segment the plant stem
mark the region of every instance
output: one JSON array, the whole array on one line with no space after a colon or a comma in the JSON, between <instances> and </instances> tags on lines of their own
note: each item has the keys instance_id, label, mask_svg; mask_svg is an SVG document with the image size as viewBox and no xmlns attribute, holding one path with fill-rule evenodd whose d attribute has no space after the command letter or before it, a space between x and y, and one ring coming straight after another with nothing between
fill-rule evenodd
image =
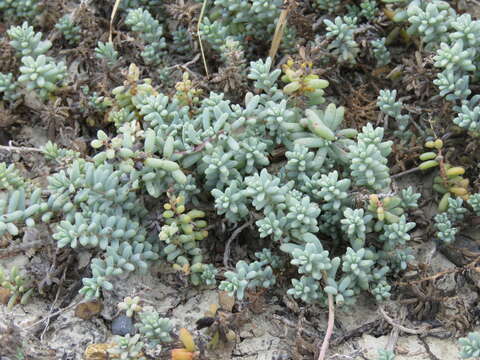
<instances>
[{"instance_id":1,"label":"plant stem","mask_svg":"<svg viewBox=\"0 0 480 360\"><path fill-rule=\"evenodd\" d=\"M335 312L334 305L333 295L329 294L328 295L328 302L329 308L328 323L327 328L322 345L318 359L319 360L324 360L329 347L329 345L330 339L333 333L334 321L335 317L334 310Z\"/></svg>"}]
</instances>

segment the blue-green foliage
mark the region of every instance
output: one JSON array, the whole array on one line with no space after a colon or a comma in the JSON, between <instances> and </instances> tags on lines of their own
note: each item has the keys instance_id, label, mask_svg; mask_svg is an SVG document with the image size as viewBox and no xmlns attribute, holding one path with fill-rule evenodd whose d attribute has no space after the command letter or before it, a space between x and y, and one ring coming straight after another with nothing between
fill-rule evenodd
<instances>
[{"instance_id":1,"label":"blue-green foliage","mask_svg":"<svg viewBox=\"0 0 480 360\"><path fill-rule=\"evenodd\" d=\"M14 227L28 220L26 216L52 223L53 237L61 247L94 249L99 254L91 261L92 277L84 279L81 293L88 298L101 296L101 291L113 290L115 277L146 270L153 261L166 260L177 270L189 275L193 284L215 285L217 272L213 265L205 263L201 243L208 238L206 213L191 207L211 193L217 214L234 224L254 218L260 237L271 239L269 248L255 254L258 260L249 262L242 260L226 272L219 288L242 299L248 289L272 286L276 280L275 272L281 265L275 247L290 257L290 263L298 269L299 279L293 279L290 294L305 301L326 304L328 295L333 296L337 304L352 304L360 291L370 291L379 302L390 297L387 275L405 269L411 257L407 244L413 223L407 221L405 211L416 206L417 195L411 189L403 191L395 200L381 197L372 204L362 201L356 202L352 192L358 189L374 191L388 190L390 178L386 164L392 142L383 141L383 129L368 124L360 131L342 128L345 109L334 104L303 109L286 96L276 83L280 73L271 69L271 60L251 62L248 78L252 80L257 93L246 93L243 104L234 104L215 92L191 102L185 101L185 93L196 94L192 84L184 80L183 85L193 87L169 96L156 91L149 80L140 80L137 67L131 65L127 76L130 81L114 89L110 117L116 132L110 136L100 129L91 144L98 152L89 160L49 144L45 149L46 156L67 166L48 177L48 196L42 201L27 196L23 205L11 209L18 217L5 222L5 231L19 232ZM286 147L284 168L279 172L269 164L277 143ZM160 198L169 197L162 215L154 218L144 198ZM345 254L332 249L332 240L348 244ZM146 230L154 220L160 222L157 233ZM32 214L23 212L39 201Z\"/></svg>"},{"instance_id":2,"label":"blue-green foliage","mask_svg":"<svg viewBox=\"0 0 480 360\"><path fill-rule=\"evenodd\" d=\"M476 133L480 132L480 95L475 95L468 101L463 101L461 106L453 108L458 112L456 117L453 119L453 123L469 131Z\"/></svg>"},{"instance_id":3,"label":"blue-green foliage","mask_svg":"<svg viewBox=\"0 0 480 360\"><path fill-rule=\"evenodd\" d=\"M383 128L378 128L374 129L372 125L369 124L363 128L363 132L358 135L357 143L348 147L350 151L349 155L351 162L350 171L356 185L369 187L375 190L381 190L386 188L390 183L389 169L387 165L387 157L391 151L392 141L388 141L382 142L384 132Z\"/></svg>"},{"instance_id":4,"label":"blue-green foliage","mask_svg":"<svg viewBox=\"0 0 480 360\"><path fill-rule=\"evenodd\" d=\"M36 220L41 214L47 210L47 204L43 203L41 199L41 189L29 189L24 186L23 182L16 174L9 171L8 177L5 179L7 183L6 186L13 188L11 192L2 192L0 195L0 236L6 233L15 236L19 234L19 226L27 226L31 227L36 224Z\"/></svg>"},{"instance_id":5,"label":"blue-green foliage","mask_svg":"<svg viewBox=\"0 0 480 360\"><path fill-rule=\"evenodd\" d=\"M45 54L51 47L52 43L48 40L41 40L42 34L41 32L35 33L33 27L26 22L25 22L20 26L11 27L7 32L11 40L10 44L17 52L18 56L30 56L34 57Z\"/></svg>"},{"instance_id":6,"label":"blue-green foliage","mask_svg":"<svg viewBox=\"0 0 480 360\"><path fill-rule=\"evenodd\" d=\"M476 108L478 101L477 96L468 99L471 93L470 82L478 77L476 73L480 58L480 53L478 49L480 30L480 20L473 20L469 14L458 15L447 2L438 0L429 2L425 1L415 0L408 5L406 13L410 24L409 33L419 35L426 44L425 49L436 52L434 65L441 70L434 81L440 91L440 95L451 101L461 103L455 105L454 109L458 114L453 120L455 124L472 132L478 132L478 121L480 110Z\"/></svg>"},{"instance_id":7,"label":"blue-green foliage","mask_svg":"<svg viewBox=\"0 0 480 360\"><path fill-rule=\"evenodd\" d=\"M480 193L476 193L476 194L471 195L467 201L467 202L472 208L476 216L480 216Z\"/></svg>"},{"instance_id":8,"label":"blue-green foliage","mask_svg":"<svg viewBox=\"0 0 480 360\"><path fill-rule=\"evenodd\" d=\"M418 208L418 199L419 199L421 195L419 193L415 193L413 188L414 187L410 186L406 188L401 190L400 194L401 202L401 206L406 209L414 209Z\"/></svg>"},{"instance_id":9,"label":"blue-green foliage","mask_svg":"<svg viewBox=\"0 0 480 360\"><path fill-rule=\"evenodd\" d=\"M276 280L275 276L273 274L272 267L268 265L266 258L262 261L258 261L247 263L242 260L236 263L235 271L226 271L224 275L226 279L219 284L219 289L228 292L231 296L235 295L238 300L243 300L246 289L254 289L259 286L266 288L268 288L275 284Z\"/></svg>"},{"instance_id":10,"label":"blue-green foliage","mask_svg":"<svg viewBox=\"0 0 480 360\"><path fill-rule=\"evenodd\" d=\"M108 353L121 359L132 360L146 360L146 356L145 358L142 351L145 344L140 339L140 333L133 336L129 334L123 336L116 336L113 341L115 345L107 350Z\"/></svg>"},{"instance_id":11,"label":"blue-green foliage","mask_svg":"<svg viewBox=\"0 0 480 360\"><path fill-rule=\"evenodd\" d=\"M463 199L459 198L449 198L448 201L447 214L449 218L450 219L454 222L458 222L462 221L467 211L467 209L463 207Z\"/></svg>"},{"instance_id":12,"label":"blue-green foliage","mask_svg":"<svg viewBox=\"0 0 480 360\"><path fill-rule=\"evenodd\" d=\"M363 249L365 245L367 229L367 225L372 219L372 215L368 214L364 215L364 209L357 209L345 208L343 215L345 217L340 221L342 225L342 229L345 235L349 240L350 243L354 250L358 250Z\"/></svg>"},{"instance_id":13,"label":"blue-green foliage","mask_svg":"<svg viewBox=\"0 0 480 360\"><path fill-rule=\"evenodd\" d=\"M446 213L437 214L434 218L436 230L437 230L436 235L440 240L447 244L453 243L455 240L455 236L458 231L457 227L454 227L452 222Z\"/></svg>"},{"instance_id":14,"label":"blue-green foliage","mask_svg":"<svg viewBox=\"0 0 480 360\"><path fill-rule=\"evenodd\" d=\"M192 45L192 37L190 33L187 28L183 27L179 27L178 29L172 32L172 35L174 47L175 51L182 54L188 54L188 53L192 48L191 43Z\"/></svg>"},{"instance_id":15,"label":"blue-green foliage","mask_svg":"<svg viewBox=\"0 0 480 360\"><path fill-rule=\"evenodd\" d=\"M455 13L448 3L444 1L437 0L430 2L418 0L414 0L408 5L407 12L408 20L411 24L407 31L411 34L419 35L426 44L426 49L431 49L443 42L448 41L448 32L451 26L452 17Z\"/></svg>"},{"instance_id":16,"label":"blue-green foliage","mask_svg":"<svg viewBox=\"0 0 480 360\"><path fill-rule=\"evenodd\" d=\"M215 207L219 215L223 215L231 222L237 222L246 218L249 213L247 199L243 188L243 183L240 183L238 180L234 180L222 191L218 189L214 189L210 192L215 199Z\"/></svg>"},{"instance_id":17,"label":"blue-green foliage","mask_svg":"<svg viewBox=\"0 0 480 360\"><path fill-rule=\"evenodd\" d=\"M410 122L410 115L406 114L401 114L402 109L403 105L402 101L396 100L397 92L396 90L387 90L381 90L377 100L377 104L382 112L392 118L396 121L397 128L394 132L394 136L395 135L404 141L408 141L412 137L413 133L408 129Z\"/></svg>"},{"instance_id":18,"label":"blue-green foliage","mask_svg":"<svg viewBox=\"0 0 480 360\"><path fill-rule=\"evenodd\" d=\"M379 38L381 39L376 39L371 41L372 48L375 59L376 59L377 67L381 67L387 65L391 62L391 55L385 44L386 39L384 38Z\"/></svg>"},{"instance_id":19,"label":"blue-green foliage","mask_svg":"<svg viewBox=\"0 0 480 360\"><path fill-rule=\"evenodd\" d=\"M6 163L0 163L0 190L9 190L17 189L24 186L24 179L16 168L14 164L7 165Z\"/></svg>"},{"instance_id":20,"label":"blue-green foliage","mask_svg":"<svg viewBox=\"0 0 480 360\"><path fill-rule=\"evenodd\" d=\"M208 43L212 49L218 52L222 52L222 48L225 44L227 39L238 41L240 47L244 48L250 52L254 51L253 46L246 47L248 39L255 39L256 42L268 42L272 39L281 10L282 0L255 0L248 2L241 0L214 0L212 5L208 7L202 20L200 27L200 32L202 39ZM284 33L280 49L286 52L290 52L294 49L295 39L295 30L287 27Z\"/></svg>"},{"instance_id":21,"label":"blue-green foliage","mask_svg":"<svg viewBox=\"0 0 480 360\"><path fill-rule=\"evenodd\" d=\"M360 10L359 15L365 17L366 19L370 21L374 19L377 15L379 10L377 4L376 0L363 0L360 4L361 12Z\"/></svg>"},{"instance_id":22,"label":"blue-green foliage","mask_svg":"<svg viewBox=\"0 0 480 360\"><path fill-rule=\"evenodd\" d=\"M57 64L53 62L51 58L49 58L44 55L41 55L36 58L29 56L22 57L22 66L20 66L20 70L21 74L18 79L18 83L25 85L25 88L30 91L34 91L38 93L40 97L46 99L50 93L53 93L57 88L57 83L61 82L66 77L66 65L62 62Z\"/></svg>"},{"instance_id":23,"label":"blue-green foliage","mask_svg":"<svg viewBox=\"0 0 480 360\"><path fill-rule=\"evenodd\" d=\"M388 350L383 350L383 349L378 351L378 356L377 360L395 360L395 356L393 352L394 351Z\"/></svg>"},{"instance_id":24,"label":"blue-green foliage","mask_svg":"<svg viewBox=\"0 0 480 360\"><path fill-rule=\"evenodd\" d=\"M326 19L324 22L327 30L326 37L332 40L328 47L331 52L338 57L339 61L354 64L356 63L356 57L359 52L359 47L354 38L354 32L356 28L357 21L357 17L350 17L346 16L342 17L337 16L333 21Z\"/></svg>"},{"instance_id":25,"label":"blue-green foliage","mask_svg":"<svg viewBox=\"0 0 480 360\"><path fill-rule=\"evenodd\" d=\"M459 339L460 351L460 355L462 359L467 359L476 358L480 357L480 333L476 332L470 332L467 337L461 338Z\"/></svg>"},{"instance_id":26,"label":"blue-green foliage","mask_svg":"<svg viewBox=\"0 0 480 360\"><path fill-rule=\"evenodd\" d=\"M34 32L33 28L24 22L22 26L11 27L7 32L11 40L10 44L17 52L18 56L21 56L22 67L20 65L20 75L17 82L24 85L27 90L36 92L41 98L45 99L57 89L57 84L64 80L66 76L66 66L64 62L56 63L54 59L45 55L52 45L49 40L41 41L42 34Z\"/></svg>"},{"instance_id":27,"label":"blue-green foliage","mask_svg":"<svg viewBox=\"0 0 480 360\"><path fill-rule=\"evenodd\" d=\"M40 5L38 0L0 0L0 18L4 21L9 21L28 20L32 20L35 16L39 14L39 5Z\"/></svg>"},{"instance_id":28,"label":"blue-green foliage","mask_svg":"<svg viewBox=\"0 0 480 360\"><path fill-rule=\"evenodd\" d=\"M104 43L102 42L98 42L97 46L95 49L95 57L105 61L107 65L111 67L115 65L118 61L118 53L111 42Z\"/></svg>"},{"instance_id":29,"label":"blue-green foliage","mask_svg":"<svg viewBox=\"0 0 480 360\"><path fill-rule=\"evenodd\" d=\"M313 6L319 9L327 11L330 13L335 13L339 8L341 4L341 0L314 0L313 2Z\"/></svg>"},{"instance_id":30,"label":"blue-green foliage","mask_svg":"<svg viewBox=\"0 0 480 360\"><path fill-rule=\"evenodd\" d=\"M131 30L137 33L144 43L144 48L141 55L146 64L156 66L162 64L165 53L166 43L165 39L163 36L163 26L151 15L149 11L141 8L129 10L125 22L129 26Z\"/></svg>"},{"instance_id":31,"label":"blue-green foliage","mask_svg":"<svg viewBox=\"0 0 480 360\"><path fill-rule=\"evenodd\" d=\"M20 272L17 266L13 266L9 271L5 270L1 265L0 267L0 285L4 289L8 290L8 293L6 297L6 301L7 309L11 310L15 304L19 303L24 305L28 300L34 291L33 282L29 277L24 274Z\"/></svg>"},{"instance_id":32,"label":"blue-green foliage","mask_svg":"<svg viewBox=\"0 0 480 360\"><path fill-rule=\"evenodd\" d=\"M60 31L67 42L71 45L76 45L80 42L81 36L81 28L77 25L75 25L70 16L71 15L66 15L60 18L55 26L56 29Z\"/></svg>"},{"instance_id":33,"label":"blue-green foliage","mask_svg":"<svg viewBox=\"0 0 480 360\"><path fill-rule=\"evenodd\" d=\"M167 343L173 340L170 334L173 326L168 318L162 318L156 310L147 311L145 310L140 312L138 316L139 322L134 325L140 331L138 332L142 335L142 339L146 340L148 346L153 347L161 343Z\"/></svg>"},{"instance_id":34,"label":"blue-green foliage","mask_svg":"<svg viewBox=\"0 0 480 360\"><path fill-rule=\"evenodd\" d=\"M396 249L400 245L405 245L410 239L408 232L414 228L416 224L413 222L406 222L406 219L404 215L402 215L397 223L390 224L384 226L384 233L380 236L378 240L384 244L384 250L388 251L392 251Z\"/></svg>"},{"instance_id":35,"label":"blue-green foliage","mask_svg":"<svg viewBox=\"0 0 480 360\"><path fill-rule=\"evenodd\" d=\"M3 93L3 99L9 102L13 102L19 98L20 98L19 89L18 90L18 85L13 79L13 75L12 73L8 73L6 74L0 73L0 93Z\"/></svg>"},{"instance_id":36,"label":"blue-green foliage","mask_svg":"<svg viewBox=\"0 0 480 360\"><path fill-rule=\"evenodd\" d=\"M443 242L447 244L452 244L455 240L455 236L458 232L456 225L464 219L464 217L468 210L463 206L463 199L459 198L448 198L448 204L447 211L436 215L434 218L437 238ZM475 199L479 196L475 193L472 197L473 199L473 203L475 203ZM470 199L468 202L470 203ZM475 212L475 206L474 209Z\"/></svg>"}]
</instances>

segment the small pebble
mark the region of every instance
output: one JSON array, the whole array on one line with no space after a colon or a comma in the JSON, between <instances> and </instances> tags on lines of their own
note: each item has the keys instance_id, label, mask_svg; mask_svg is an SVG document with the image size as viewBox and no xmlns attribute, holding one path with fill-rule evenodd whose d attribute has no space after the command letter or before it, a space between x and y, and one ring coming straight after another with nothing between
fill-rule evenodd
<instances>
[{"instance_id":1,"label":"small pebble","mask_svg":"<svg viewBox=\"0 0 480 360\"><path fill-rule=\"evenodd\" d=\"M112 334L117 335L124 336L128 334L133 335L134 335L135 331L132 318L129 317L125 315L121 315L117 317L112 321Z\"/></svg>"}]
</instances>

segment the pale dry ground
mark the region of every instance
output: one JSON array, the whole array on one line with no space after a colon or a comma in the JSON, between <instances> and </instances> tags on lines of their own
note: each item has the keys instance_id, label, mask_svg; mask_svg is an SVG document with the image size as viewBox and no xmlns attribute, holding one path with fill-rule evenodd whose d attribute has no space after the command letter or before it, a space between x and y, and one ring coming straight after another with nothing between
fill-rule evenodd
<instances>
[{"instance_id":1,"label":"pale dry ground","mask_svg":"<svg viewBox=\"0 0 480 360\"><path fill-rule=\"evenodd\" d=\"M101 313L90 320L85 320L75 317L73 308L64 312L51 324L42 336L44 347L55 350L57 359L82 359L84 351L89 344L111 342L112 336L108 323L116 314L116 304L125 296L137 294L160 313L168 315L177 328L186 327L193 331L196 322L211 305L219 303L218 292L214 290L195 291L184 289L177 290L164 284L157 278L150 274L143 276L135 275L125 280L116 281L114 292L105 294L104 307ZM261 313L246 313L246 323L238 330L236 343L226 345L222 350L209 354L209 359L227 360L231 359L260 360L273 360L280 354L291 356L296 334L296 315L280 305L265 305ZM396 346L397 360L459 360L456 339L440 339L433 337L422 337L400 333ZM386 335L378 337L366 333L360 334L330 349L328 359L376 360L378 349L386 348L391 328L385 327ZM16 306L11 313L7 312L4 306L0 306L0 322L4 325L11 319L20 327L26 339L36 330L45 327L40 324L31 327L48 314L52 305L35 296L32 302L24 306ZM343 329L335 328L333 336L344 334L363 325L372 323L381 318L371 297L365 296L350 310L336 312L337 318ZM319 309L317 319L306 319L304 331L321 339L323 335L321 325L326 324L327 314L325 310ZM433 266L444 269L453 265L440 254L436 254L432 262ZM23 265L29 260L23 255L2 262L3 266ZM443 283L444 288L455 287L455 278L447 278ZM78 297L73 300L74 303L82 299ZM318 328L314 328L311 324L319 324ZM304 358L310 359L311 355Z\"/></svg>"}]
</instances>

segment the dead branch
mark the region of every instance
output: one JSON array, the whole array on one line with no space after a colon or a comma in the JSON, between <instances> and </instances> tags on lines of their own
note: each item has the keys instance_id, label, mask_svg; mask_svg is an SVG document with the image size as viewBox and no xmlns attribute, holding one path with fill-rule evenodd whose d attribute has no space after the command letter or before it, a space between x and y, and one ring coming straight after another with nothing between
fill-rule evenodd
<instances>
[{"instance_id":1,"label":"dead branch","mask_svg":"<svg viewBox=\"0 0 480 360\"><path fill-rule=\"evenodd\" d=\"M335 311L334 304L333 295L329 294L328 295L328 300L329 310L328 321L327 330L325 334L323 342L318 359L319 360L324 360L329 347L330 338L331 338L333 332L334 322L335 317L334 312Z\"/></svg>"}]
</instances>

